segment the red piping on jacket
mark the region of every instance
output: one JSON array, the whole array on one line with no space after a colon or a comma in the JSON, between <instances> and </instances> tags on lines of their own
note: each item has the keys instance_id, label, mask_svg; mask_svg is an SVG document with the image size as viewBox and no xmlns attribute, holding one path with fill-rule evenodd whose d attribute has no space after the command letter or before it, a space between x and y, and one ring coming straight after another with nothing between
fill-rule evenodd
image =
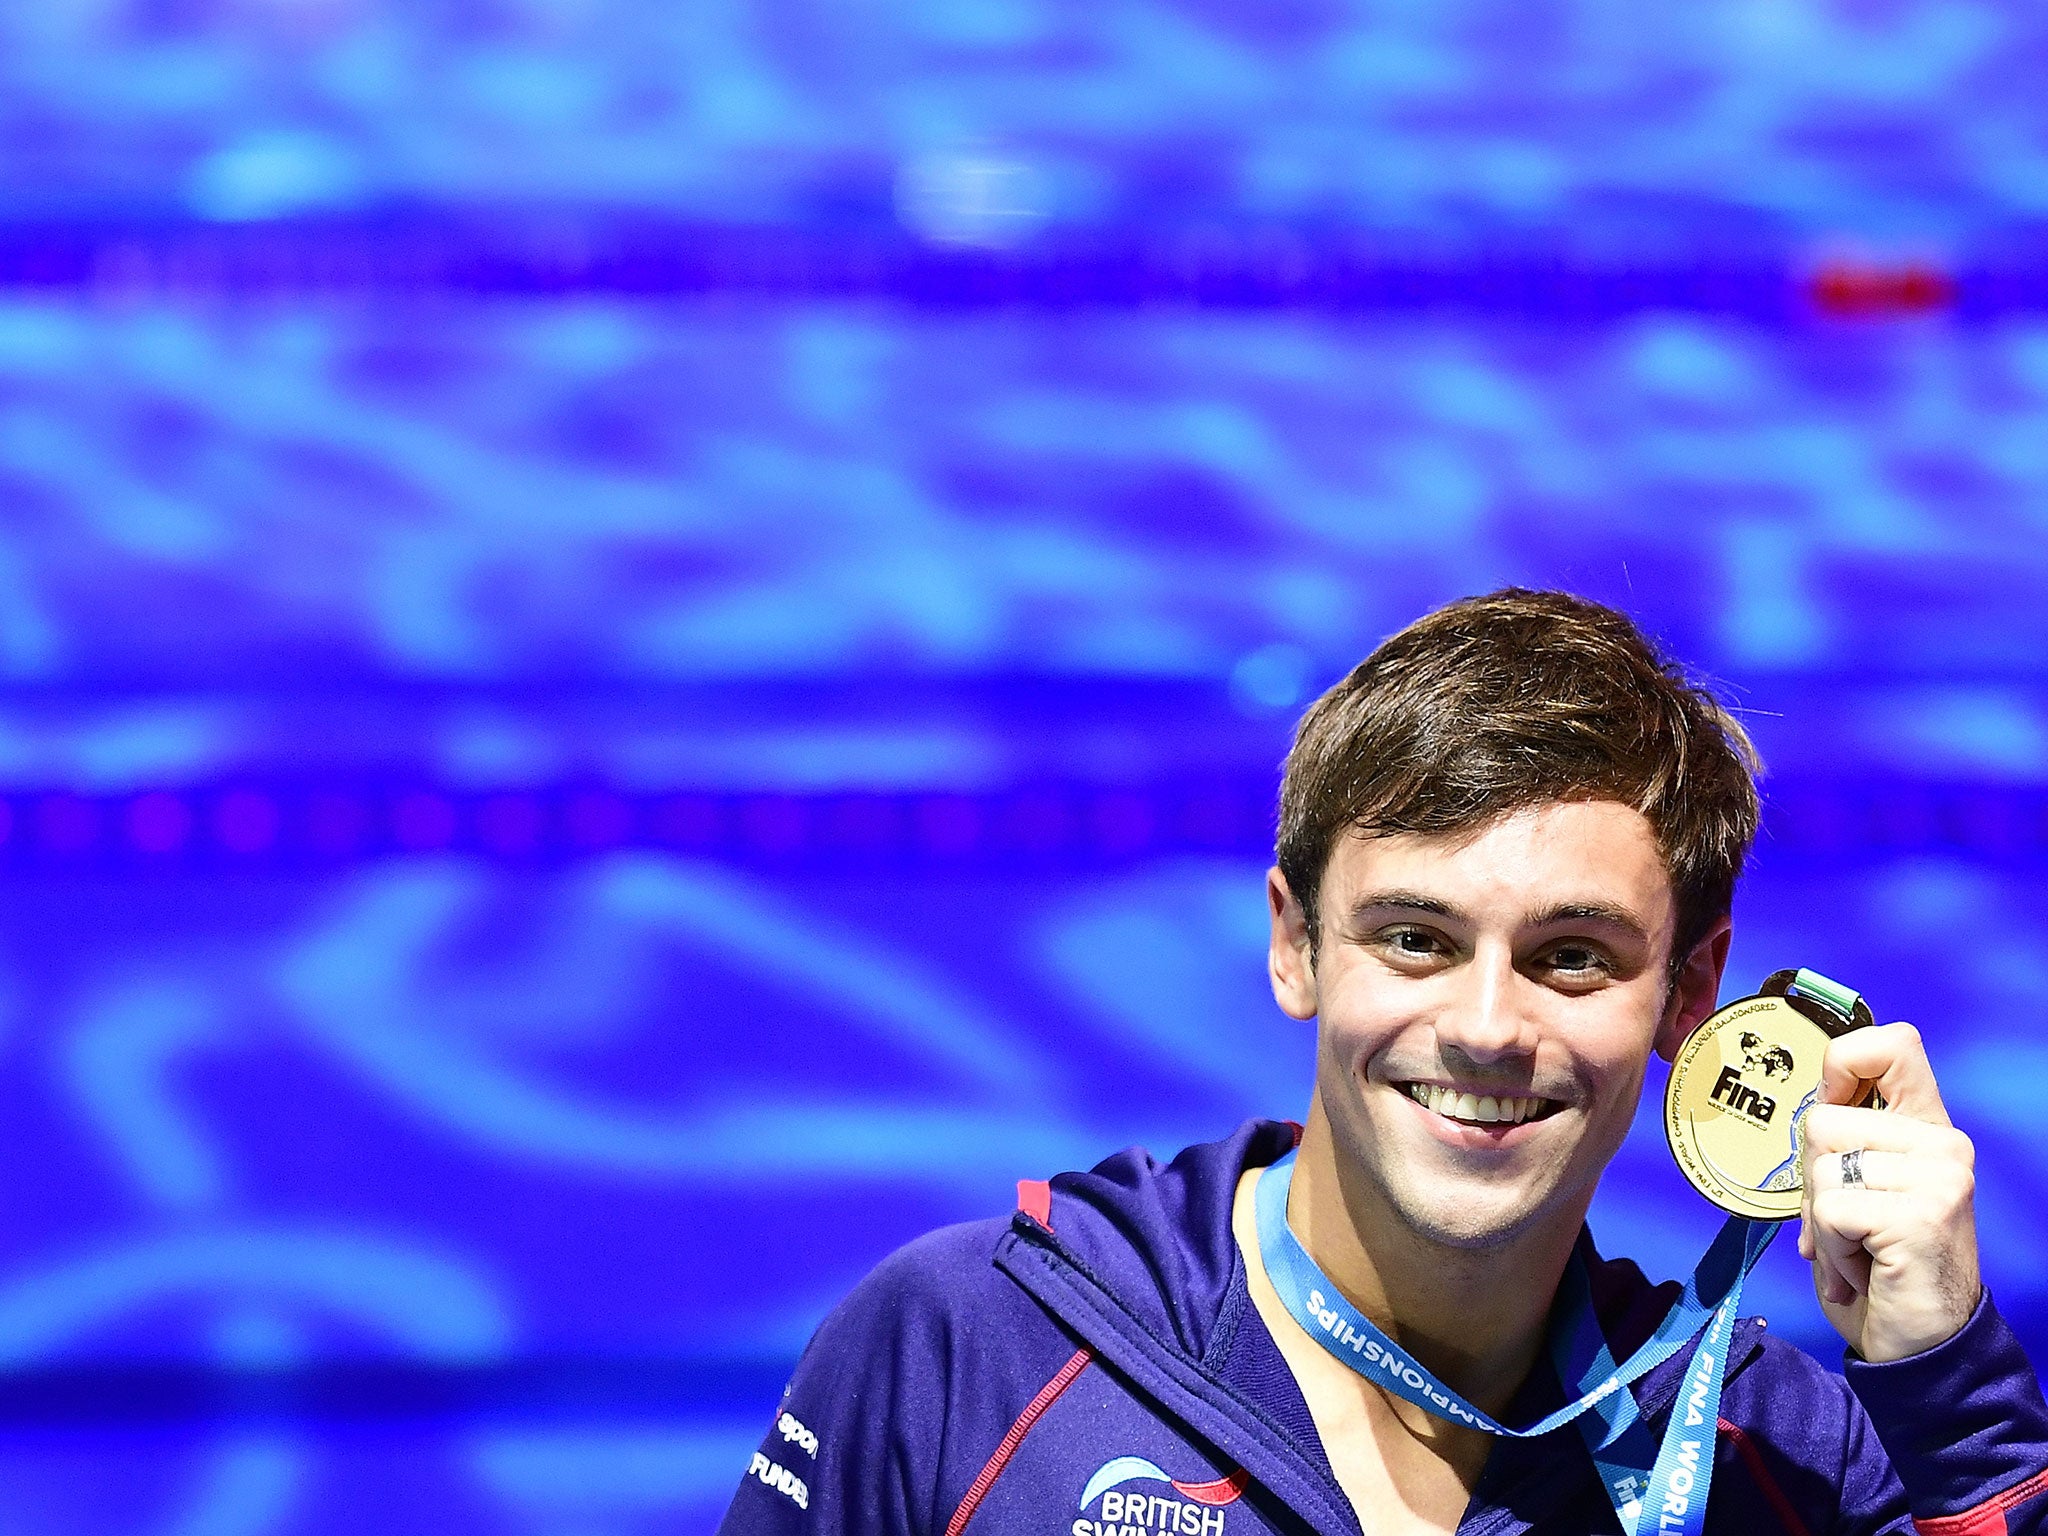
<instances>
[{"instance_id":1,"label":"red piping on jacket","mask_svg":"<svg viewBox=\"0 0 2048 1536\"><path fill-rule=\"evenodd\" d=\"M1019 1180L1017 1186L1018 1209L1035 1220L1040 1225L1050 1231L1050 1188L1048 1180Z\"/></svg>"},{"instance_id":2,"label":"red piping on jacket","mask_svg":"<svg viewBox=\"0 0 2048 1536\"><path fill-rule=\"evenodd\" d=\"M2004 1536L2008 1529L2004 1512L2048 1490L2048 1470L2043 1470L1997 1494L1966 1511L1953 1515L1915 1519L1914 1527L1922 1536Z\"/></svg>"},{"instance_id":3,"label":"red piping on jacket","mask_svg":"<svg viewBox=\"0 0 2048 1536\"><path fill-rule=\"evenodd\" d=\"M958 1536L1006 1466L1033 1425L1092 1360L1092 1351L1082 1346L1061 1368L1025 1407L969 1487L948 1523L944 1536Z\"/></svg>"}]
</instances>

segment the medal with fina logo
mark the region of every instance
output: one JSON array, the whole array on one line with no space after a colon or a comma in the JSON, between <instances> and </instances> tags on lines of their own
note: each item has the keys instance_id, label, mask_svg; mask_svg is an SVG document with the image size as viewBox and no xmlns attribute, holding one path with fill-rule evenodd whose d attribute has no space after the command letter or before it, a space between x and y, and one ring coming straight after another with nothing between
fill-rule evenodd
<instances>
[{"instance_id":1,"label":"medal with fina logo","mask_svg":"<svg viewBox=\"0 0 2048 1536\"><path fill-rule=\"evenodd\" d=\"M1665 1129L1675 1160L1687 1180L1713 1204L1734 1215L1775 1223L1798 1216L1801 1205L1805 1115L1819 1095L1824 1052L1830 1039L1875 1022L1859 994L1810 970L1772 973L1757 994L1720 1008L1690 1034L1674 1060L1665 1095Z\"/></svg>"}]
</instances>

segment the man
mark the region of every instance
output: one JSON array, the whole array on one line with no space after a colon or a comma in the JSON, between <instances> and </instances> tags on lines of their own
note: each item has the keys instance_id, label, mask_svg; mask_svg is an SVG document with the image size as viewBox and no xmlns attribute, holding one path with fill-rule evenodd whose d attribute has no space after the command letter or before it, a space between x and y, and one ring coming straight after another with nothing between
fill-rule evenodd
<instances>
[{"instance_id":1,"label":"man","mask_svg":"<svg viewBox=\"0 0 2048 1536\"><path fill-rule=\"evenodd\" d=\"M1700 1493L1709 1531L1988 1533L2042 1528L2048 1504L2048 1412L2029 1368L1977 1279L1969 1141L1950 1126L1918 1035L1907 1024L1854 1030L1829 1045L1819 1102L1807 1113L1801 1244L1823 1309L1849 1345L1846 1383L1750 1321L1714 1324L1601 1406L1689 1459L1659 1464L1641 1513L1603 1481L1581 1419L1524 1439L1492 1434L1481 1421L1528 1427L1692 1314L1625 1260L1601 1261L1581 1227L1597 1181L1631 1124L1652 1049L1669 1058L1714 1009L1729 945L1733 886L1757 824L1752 753L1738 725L1613 611L1561 594L1511 590L1446 606L1386 642L1304 716L1284 773L1276 868L1268 874L1271 986L1287 1014L1316 1022L1316 1086L1304 1127L1256 1121L1161 1168L1138 1150L1021 1190L1016 1216L934 1233L886 1260L818 1330L727 1516L724 1531L1107 1536L1365 1532L1698 1530ZM1597 1369L1563 1385L1570 1332Z\"/></svg>"}]
</instances>

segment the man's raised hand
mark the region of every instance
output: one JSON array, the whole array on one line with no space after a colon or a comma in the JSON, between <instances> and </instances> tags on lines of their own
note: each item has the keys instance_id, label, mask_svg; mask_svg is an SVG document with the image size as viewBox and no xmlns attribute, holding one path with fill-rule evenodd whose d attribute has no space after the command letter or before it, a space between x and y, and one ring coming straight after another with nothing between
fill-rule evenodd
<instances>
[{"instance_id":1,"label":"man's raised hand","mask_svg":"<svg viewBox=\"0 0 2048 1536\"><path fill-rule=\"evenodd\" d=\"M1825 1315L1853 1349L1870 1362L1890 1361L1919 1353L1953 1336L1972 1315L1981 1290L1974 1216L1974 1147L1950 1122L1918 1031L1908 1023L1858 1029L1831 1041L1826 1053L1819 1098L1804 1120L1805 1162L1799 1253L1812 1262L1815 1289ZM1860 1149L1860 1181L1843 1182L1843 1153ZM1886 1103L1883 1109L1854 1107L1874 1089Z\"/></svg>"}]
</instances>

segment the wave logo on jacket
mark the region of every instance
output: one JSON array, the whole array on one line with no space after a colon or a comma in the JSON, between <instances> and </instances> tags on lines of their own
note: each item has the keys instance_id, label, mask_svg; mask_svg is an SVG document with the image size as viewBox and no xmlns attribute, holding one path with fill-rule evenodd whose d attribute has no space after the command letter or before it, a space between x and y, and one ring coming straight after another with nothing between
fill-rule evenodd
<instances>
[{"instance_id":1,"label":"wave logo on jacket","mask_svg":"<svg viewBox=\"0 0 2048 1536\"><path fill-rule=\"evenodd\" d=\"M1186 1482L1169 1477L1161 1468L1143 1457L1121 1456L1107 1462L1087 1480L1078 1506L1084 1514L1100 1498L1099 1519L1073 1521L1071 1536L1215 1536L1223 1536L1223 1507L1236 1502L1248 1482L1248 1474L1241 1468L1227 1476L1204 1482ZM1124 1491L1124 1485L1135 1482L1164 1484L1173 1495L1140 1489Z\"/></svg>"}]
</instances>

